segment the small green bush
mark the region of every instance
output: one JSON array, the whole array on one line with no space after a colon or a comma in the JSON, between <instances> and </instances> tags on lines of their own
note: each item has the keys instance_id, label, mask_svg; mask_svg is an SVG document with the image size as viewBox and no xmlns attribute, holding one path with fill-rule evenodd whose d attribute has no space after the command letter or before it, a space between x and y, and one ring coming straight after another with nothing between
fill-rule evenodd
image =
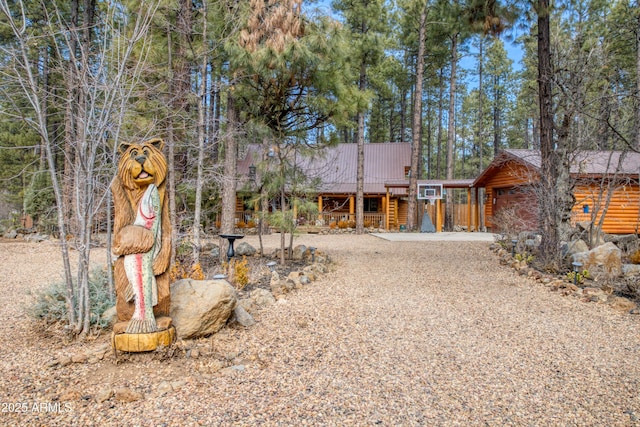
<instances>
[{"instance_id":1,"label":"small green bush","mask_svg":"<svg viewBox=\"0 0 640 427\"><path fill-rule=\"evenodd\" d=\"M583 284L586 279L590 279L591 277L589 271L585 269L584 271L578 272L571 271L566 274L566 280L570 282L574 282L574 281L578 284Z\"/></svg>"},{"instance_id":2,"label":"small green bush","mask_svg":"<svg viewBox=\"0 0 640 427\"><path fill-rule=\"evenodd\" d=\"M66 287L64 282L57 282L51 284L43 290L34 292L36 300L28 310L31 317L38 320L42 320L47 323L68 322L68 315L66 299ZM91 273L89 277L89 299L91 315L90 324L102 328L109 326L107 321L102 320L101 316L108 309L114 305L113 299L109 291L107 273L101 268L96 268Z\"/></svg>"}]
</instances>

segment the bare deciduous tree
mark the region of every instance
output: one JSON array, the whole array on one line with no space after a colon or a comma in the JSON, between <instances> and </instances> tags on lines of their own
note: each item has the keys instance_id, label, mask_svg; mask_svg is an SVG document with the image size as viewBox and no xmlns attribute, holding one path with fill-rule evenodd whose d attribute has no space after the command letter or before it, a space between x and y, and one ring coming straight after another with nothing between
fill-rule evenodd
<instances>
[{"instance_id":1,"label":"bare deciduous tree","mask_svg":"<svg viewBox=\"0 0 640 427\"><path fill-rule=\"evenodd\" d=\"M69 323L75 333L83 334L89 332L90 318L88 281L91 249L91 236L94 220L107 194L104 178L112 175L111 160L114 139L118 139L126 111L126 105L136 87L136 80L140 74L145 55L140 56L139 62L131 63L133 48L139 45L144 53L148 46L146 36L151 19L156 9L156 5L140 5L128 27L119 20L120 6L113 5L100 13L99 27L69 28L62 12L52 5L50 10L42 8L50 25L40 37L48 42L60 61L51 72L57 72L66 83L64 87L73 89L65 92L47 91L47 86L43 86L38 62L34 58L33 48L40 40L29 28L30 18L29 13L22 2L8 4L8 0L0 0L0 12L4 18L4 23L15 39L15 44L2 50L11 61L12 66L3 68L3 77L12 84L2 89L7 99L28 99L28 107L10 113L23 117L39 133L46 155L58 212L58 224L65 275ZM71 121L76 124L68 135L73 135L65 144L73 144L73 157L70 164L75 184L72 204L76 231L73 242L78 252L77 278L72 278L65 214L68 208L63 195L59 172L55 159L56 142L47 125L47 111L42 108L45 99L70 104L68 126ZM88 40L88 31L101 35L91 42L91 47L77 41ZM77 57L64 63L65 52L77 52Z\"/></svg>"}]
</instances>

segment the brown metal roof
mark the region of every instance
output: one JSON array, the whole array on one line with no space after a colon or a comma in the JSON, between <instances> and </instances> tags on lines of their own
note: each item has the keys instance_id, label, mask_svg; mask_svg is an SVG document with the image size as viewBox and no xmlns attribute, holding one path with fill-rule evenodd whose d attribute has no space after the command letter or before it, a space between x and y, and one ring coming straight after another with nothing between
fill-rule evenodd
<instances>
[{"instance_id":1,"label":"brown metal roof","mask_svg":"<svg viewBox=\"0 0 640 427\"><path fill-rule=\"evenodd\" d=\"M320 192L327 194L355 194L357 182L357 144L339 144L333 147L326 148L318 152L313 158L302 159L297 162L309 177L319 177L321 181ZM410 167L411 143L366 143L364 147L365 170L364 185L364 193L369 194L386 194L385 182L405 180L405 167ZM260 158L260 146L253 145L248 148L247 153L238 160L238 175L243 176L248 175L249 165L257 163Z\"/></svg>"},{"instance_id":2,"label":"brown metal roof","mask_svg":"<svg viewBox=\"0 0 640 427\"><path fill-rule=\"evenodd\" d=\"M441 184L443 188L465 188L472 187L474 180L472 179L463 179L441 180L429 179L431 180L417 180L417 185L430 184ZM392 188L408 188L409 184L409 180L405 178L406 179L389 181L385 182L385 187Z\"/></svg>"},{"instance_id":3,"label":"brown metal roof","mask_svg":"<svg viewBox=\"0 0 640 427\"><path fill-rule=\"evenodd\" d=\"M638 175L640 171L640 153L634 152L610 151L593 151L585 150L573 154L571 160L570 172L575 176L601 176L616 173L620 175ZM539 150L512 149L508 149L501 152L481 174L474 182L473 186L483 186L488 177L490 176L506 162L512 160L519 161L535 170L539 170L541 165L541 156Z\"/></svg>"}]
</instances>

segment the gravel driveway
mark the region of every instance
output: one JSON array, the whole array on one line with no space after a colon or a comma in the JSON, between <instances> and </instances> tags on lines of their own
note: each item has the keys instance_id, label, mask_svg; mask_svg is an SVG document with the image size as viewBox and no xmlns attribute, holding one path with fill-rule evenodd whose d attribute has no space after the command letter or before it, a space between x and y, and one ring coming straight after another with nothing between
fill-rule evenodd
<instances>
[{"instance_id":1,"label":"gravel driveway","mask_svg":"<svg viewBox=\"0 0 640 427\"><path fill-rule=\"evenodd\" d=\"M1 412L0 425L349 425L361 426L504 425L522 426L572 425L633 426L640 415L640 317L615 313L610 307L563 296L500 265L486 242L391 242L371 236L334 236L304 235L295 240L328 252L335 262L334 270L256 315L257 324L249 329L226 328L211 338L180 343L173 357L150 354L131 355L116 365L110 353L101 360L51 366L54 359L89 354L105 347L108 337L99 337L94 341L63 345L56 336L48 338L33 332L20 308L24 290L52 277L57 271L42 272L42 264L33 267L47 277L35 277L29 260L57 267L54 244L0 243L0 273L4 304L0 328ZM101 402L104 391L124 387L144 397L128 404L109 396ZM278 234L266 238L266 247L275 248L280 243ZM9 404L26 402L29 410L17 413ZM33 404L49 403L48 411L33 411ZM257 245L256 237L246 236L247 242Z\"/></svg>"}]
</instances>

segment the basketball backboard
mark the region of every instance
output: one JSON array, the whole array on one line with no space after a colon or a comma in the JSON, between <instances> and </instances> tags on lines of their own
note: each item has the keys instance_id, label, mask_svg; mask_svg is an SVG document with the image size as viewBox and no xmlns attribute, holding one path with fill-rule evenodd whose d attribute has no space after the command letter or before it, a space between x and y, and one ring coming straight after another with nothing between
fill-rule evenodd
<instances>
[{"instance_id":1,"label":"basketball backboard","mask_svg":"<svg viewBox=\"0 0 640 427\"><path fill-rule=\"evenodd\" d=\"M417 198L420 200L433 200L442 199L443 193L442 184L418 184Z\"/></svg>"}]
</instances>

